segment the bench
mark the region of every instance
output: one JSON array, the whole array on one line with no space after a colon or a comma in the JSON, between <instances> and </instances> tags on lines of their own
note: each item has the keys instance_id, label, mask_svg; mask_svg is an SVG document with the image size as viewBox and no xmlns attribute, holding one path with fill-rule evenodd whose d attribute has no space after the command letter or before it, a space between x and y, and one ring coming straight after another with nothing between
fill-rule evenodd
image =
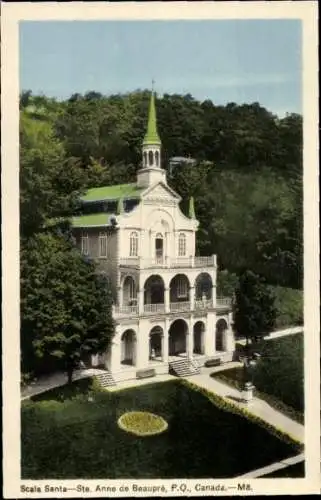
<instances>
[{"instance_id":1,"label":"bench","mask_svg":"<svg viewBox=\"0 0 321 500\"><path fill-rule=\"evenodd\" d=\"M208 360L207 360L204 365L206 367L213 367L220 366L221 364L221 359L219 358L213 358Z\"/></svg>"},{"instance_id":2,"label":"bench","mask_svg":"<svg viewBox=\"0 0 321 500\"><path fill-rule=\"evenodd\" d=\"M156 374L155 369L151 368L153 369L148 369L140 370L136 372L136 377L137 379L141 379L145 378L154 377Z\"/></svg>"}]
</instances>

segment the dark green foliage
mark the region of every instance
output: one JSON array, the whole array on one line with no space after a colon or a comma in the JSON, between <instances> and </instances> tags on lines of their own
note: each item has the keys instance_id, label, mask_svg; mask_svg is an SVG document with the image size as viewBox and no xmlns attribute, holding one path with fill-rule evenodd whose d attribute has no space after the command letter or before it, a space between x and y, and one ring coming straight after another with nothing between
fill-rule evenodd
<instances>
[{"instance_id":1,"label":"dark green foliage","mask_svg":"<svg viewBox=\"0 0 321 500\"><path fill-rule=\"evenodd\" d=\"M257 396L265 400L274 407L286 414L291 418L303 422L304 403L304 367L303 344L303 335L299 334L295 334L289 336L260 342L251 347L256 351L260 353L261 357L253 373L253 382L257 391ZM243 385L243 367L238 368L234 368L217 373L213 373L213 377L232 385L238 389L241 389Z\"/></svg>"},{"instance_id":2,"label":"dark green foliage","mask_svg":"<svg viewBox=\"0 0 321 500\"><path fill-rule=\"evenodd\" d=\"M275 295L275 306L277 310L276 328L280 328L288 326L299 325L303 325L303 291L289 288L281 287L273 287L273 291Z\"/></svg>"},{"instance_id":3,"label":"dark green foliage","mask_svg":"<svg viewBox=\"0 0 321 500\"><path fill-rule=\"evenodd\" d=\"M23 242L21 253L21 327L22 371L27 372L31 371L40 372L62 369L71 377L73 369L78 366L80 360L87 360L91 354L104 352L113 334L113 323L111 317L111 299L106 281L102 276L96 273L95 265L85 259L75 248L70 240L64 237L48 233L39 233Z\"/></svg>"},{"instance_id":4,"label":"dark green foliage","mask_svg":"<svg viewBox=\"0 0 321 500\"><path fill-rule=\"evenodd\" d=\"M263 280L250 271L244 271L241 275L237 286L235 290L235 299L233 305L233 311L234 327L238 336L246 338L247 340L261 337L269 333L274 329L277 311L274 305L275 298L271 289L267 287Z\"/></svg>"},{"instance_id":5,"label":"dark green foliage","mask_svg":"<svg viewBox=\"0 0 321 500\"><path fill-rule=\"evenodd\" d=\"M162 142L162 166L167 169L171 156L191 156L196 159L196 165L185 164L174 169L173 177L169 181L183 198L182 209L188 214L188 198L194 196L196 217L200 220L197 252L202 255L216 253L221 267L238 274L245 265L255 272L264 275L268 283L302 289L303 196L302 189L302 117L293 113L280 120L257 103L238 105L234 103L217 107L210 101L199 102L190 95L165 95L157 100L158 129ZM89 187L135 181L136 170L141 166L141 143L146 130L149 92L138 91L123 95L103 96L95 92L89 92L85 95L75 95L67 101L61 102L24 92L21 97L22 117L35 127L46 123L51 135L46 137L47 149L29 152L24 148L23 162L29 165L34 157L38 162L33 193L43 204L42 196L49 201L50 188L61 174L70 193ZM54 203L68 209L57 196ZM53 149L59 146L60 152L53 158Z\"/></svg>"},{"instance_id":6,"label":"dark green foliage","mask_svg":"<svg viewBox=\"0 0 321 500\"><path fill-rule=\"evenodd\" d=\"M115 393L93 392L94 401L88 401L88 393L73 399L65 399L63 403L57 401L57 392L42 394L42 401L22 403L22 477L35 479L46 478L105 478L181 478L232 477L296 454L300 446L258 419L244 418L241 410L219 398L180 381L152 384L139 388L123 390ZM122 431L117 425L118 418L126 411L149 411L163 417L169 424L168 430L160 435L147 438L139 438ZM192 432L196 427L198 432Z\"/></svg>"}]
</instances>

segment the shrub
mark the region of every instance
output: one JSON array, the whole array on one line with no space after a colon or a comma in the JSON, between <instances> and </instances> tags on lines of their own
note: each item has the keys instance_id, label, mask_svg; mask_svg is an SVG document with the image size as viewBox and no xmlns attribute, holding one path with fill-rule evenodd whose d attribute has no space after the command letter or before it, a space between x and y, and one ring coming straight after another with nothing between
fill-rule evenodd
<instances>
[{"instance_id":1,"label":"shrub","mask_svg":"<svg viewBox=\"0 0 321 500\"><path fill-rule=\"evenodd\" d=\"M268 423L264 420L257 416L251 413L248 409L239 407L220 396L212 393L205 389L200 387L193 383L189 381L183 380L182 383L187 386L202 394L206 397L216 406L220 409L242 416L254 423L267 430L268 432L287 444L291 445L300 453L303 449L303 444L295 438L282 430L275 427Z\"/></svg>"},{"instance_id":2,"label":"shrub","mask_svg":"<svg viewBox=\"0 0 321 500\"><path fill-rule=\"evenodd\" d=\"M122 415L118 420L118 424L121 429L127 432L131 433L135 435L144 437L159 434L165 431L168 427L167 422L161 417L152 413L146 412L134 411L136 412L128 412Z\"/></svg>"}]
</instances>

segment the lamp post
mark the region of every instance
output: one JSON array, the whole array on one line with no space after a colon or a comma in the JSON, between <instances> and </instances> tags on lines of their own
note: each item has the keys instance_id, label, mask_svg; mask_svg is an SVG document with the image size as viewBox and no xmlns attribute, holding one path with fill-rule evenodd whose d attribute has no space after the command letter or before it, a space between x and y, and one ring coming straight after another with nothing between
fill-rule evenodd
<instances>
[{"instance_id":1,"label":"lamp post","mask_svg":"<svg viewBox=\"0 0 321 500\"><path fill-rule=\"evenodd\" d=\"M251 354L247 354L240 359L243 364L243 378L244 384L242 394L243 401L248 404L253 400L253 394L255 387L253 384L253 373L255 369L260 358L260 354L256 353Z\"/></svg>"}]
</instances>

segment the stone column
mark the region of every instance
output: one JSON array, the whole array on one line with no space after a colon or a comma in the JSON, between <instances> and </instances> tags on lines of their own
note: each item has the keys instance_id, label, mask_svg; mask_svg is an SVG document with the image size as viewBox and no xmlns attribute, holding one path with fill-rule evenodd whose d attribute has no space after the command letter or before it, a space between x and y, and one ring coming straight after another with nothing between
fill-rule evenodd
<instances>
[{"instance_id":1,"label":"stone column","mask_svg":"<svg viewBox=\"0 0 321 500\"><path fill-rule=\"evenodd\" d=\"M117 291L117 296L118 304L121 308L123 305L123 290L122 286L119 285Z\"/></svg>"},{"instance_id":2,"label":"stone column","mask_svg":"<svg viewBox=\"0 0 321 500\"><path fill-rule=\"evenodd\" d=\"M166 288L164 289L164 293L165 311L166 313L170 312L170 288Z\"/></svg>"},{"instance_id":3,"label":"stone column","mask_svg":"<svg viewBox=\"0 0 321 500\"><path fill-rule=\"evenodd\" d=\"M186 341L187 355L188 359L192 359L193 357L194 343L194 339L192 323L192 319L190 318L188 322L188 326L189 330L187 333L186 337Z\"/></svg>"},{"instance_id":4,"label":"stone column","mask_svg":"<svg viewBox=\"0 0 321 500\"><path fill-rule=\"evenodd\" d=\"M212 356L215 352L215 342L216 320L216 314L213 312L209 312L207 315L207 319L205 323L206 324L205 328L204 339L205 355L208 356Z\"/></svg>"},{"instance_id":5,"label":"stone column","mask_svg":"<svg viewBox=\"0 0 321 500\"><path fill-rule=\"evenodd\" d=\"M168 363L168 332L164 332L162 336L162 361L166 363Z\"/></svg>"},{"instance_id":6,"label":"stone column","mask_svg":"<svg viewBox=\"0 0 321 500\"><path fill-rule=\"evenodd\" d=\"M113 338L112 341L110 348L110 354L108 362L108 367L111 372L114 373L120 370L121 354L121 342L120 338Z\"/></svg>"},{"instance_id":7,"label":"stone column","mask_svg":"<svg viewBox=\"0 0 321 500\"><path fill-rule=\"evenodd\" d=\"M167 318L165 318L164 331L163 330L162 343L162 361L166 363L170 362L169 361L169 327L168 325L169 323Z\"/></svg>"},{"instance_id":8,"label":"stone column","mask_svg":"<svg viewBox=\"0 0 321 500\"><path fill-rule=\"evenodd\" d=\"M138 311L139 315L142 315L144 312L144 289L140 289L137 294Z\"/></svg>"},{"instance_id":9,"label":"stone column","mask_svg":"<svg viewBox=\"0 0 321 500\"><path fill-rule=\"evenodd\" d=\"M212 307L215 308L216 306L216 285L213 285L212 288Z\"/></svg>"},{"instance_id":10,"label":"stone column","mask_svg":"<svg viewBox=\"0 0 321 500\"><path fill-rule=\"evenodd\" d=\"M192 285L189 289L189 295L190 305L190 309L192 312L195 308L195 287L193 286Z\"/></svg>"}]
</instances>

